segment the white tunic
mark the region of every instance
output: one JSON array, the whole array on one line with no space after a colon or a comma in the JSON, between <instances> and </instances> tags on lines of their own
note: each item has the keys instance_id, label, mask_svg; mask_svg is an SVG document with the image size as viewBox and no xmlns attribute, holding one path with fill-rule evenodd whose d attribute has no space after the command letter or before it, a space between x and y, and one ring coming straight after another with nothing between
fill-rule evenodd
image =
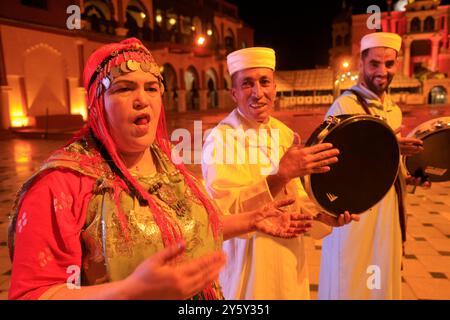
<instances>
[{"instance_id":1,"label":"white tunic","mask_svg":"<svg viewBox=\"0 0 450 320\"><path fill-rule=\"evenodd\" d=\"M333 229L332 233L323 240L319 288L319 299L401 299L401 271L402 245L397 196L393 186L379 203L360 216L361 220L342 227ZM395 130L400 127L402 119L400 108L393 103L389 95L385 96L384 103L372 92L362 86L355 86L351 89L357 90L362 93L369 105L370 113L384 117L389 125ZM353 94L345 93L333 103L326 116L344 114L366 114Z\"/></svg>"},{"instance_id":2,"label":"white tunic","mask_svg":"<svg viewBox=\"0 0 450 320\"><path fill-rule=\"evenodd\" d=\"M215 127L206 140L203 151L202 169L207 191L226 215L257 209L274 200L266 182L266 177L277 168L280 159L293 142L293 131L272 116L266 125L247 120L235 109ZM220 276L221 285L226 299L310 299L307 264L302 236L294 239L279 239L256 232L245 237L235 238L224 242L223 248L227 255L227 264ZM290 210L299 210L298 203L307 197L298 178L290 181L276 199L292 195L298 200ZM243 140L244 132L250 129L256 129L258 139L252 139L249 133ZM316 230L321 229L322 236L329 233L331 228L317 223ZM230 150L234 150L233 161L220 163L220 159L225 159ZM227 131L237 133L230 139L225 139ZM264 141L268 141L268 147L264 148ZM258 161L251 161L256 154Z\"/></svg>"}]
</instances>

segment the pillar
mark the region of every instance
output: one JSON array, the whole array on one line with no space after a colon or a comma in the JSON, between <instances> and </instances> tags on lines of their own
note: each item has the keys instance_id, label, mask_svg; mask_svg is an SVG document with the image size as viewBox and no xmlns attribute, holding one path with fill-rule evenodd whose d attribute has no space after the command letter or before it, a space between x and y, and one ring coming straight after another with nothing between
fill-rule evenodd
<instances>
[{"instance_id":1,"label":"pillar","mask_svg":"<svg viewBox=\"0 0 450 320\"><path fill-rule=\"evenodd\" d=\"M177 110L179 112L186 112L187 109L186 104L186 90L182 89L184 90L177 90L178 99L178 103Z\"/></svg>"},{"instance_id":2,"label":"pillar","mask_svg":"<svg viewBox=\"0 0 450 320\"><path fill-rule=\"evenodd\" d=\"M8 129L11 125L10 109L9 100L9 91L11 91L11 88L7 86L1 85L0 88L0 128L4 129Z\"/></svg>"},{"instance_id":3,"label":"pillar","mask_svg":"<svg viewBox=\"0 0 450 320\"><path fill-rule=\"evenodd\" d=\"M404 42L405 46L404 45L403 64L403 73L404 75L409 77L410 75L410 54L411 40L406 38L405 38Z\"/></svg>"},{"instance_id":4,"label":"pillar","mask_svg":"<svg viewBox=\"0 0 450 320\"><path fill-rule=\"evenodd\" d=\"M438 64L438 60L439 46L440 37L434 37L430 40L432 40L432 48L430 66L430 70L433 71L437 71Z\"/></svg>"},{"instance_id":5,"label":"pillar","mask_svg":"<svg viewBox=\"0 0 450 320\"><path fill-rule=\"evenodd\" d=\"M207 95L208 91L204 89L200 89L199 92L199 106L201 111L206 110L208 109L207 100Z\"/></svg>"}]
</instances>

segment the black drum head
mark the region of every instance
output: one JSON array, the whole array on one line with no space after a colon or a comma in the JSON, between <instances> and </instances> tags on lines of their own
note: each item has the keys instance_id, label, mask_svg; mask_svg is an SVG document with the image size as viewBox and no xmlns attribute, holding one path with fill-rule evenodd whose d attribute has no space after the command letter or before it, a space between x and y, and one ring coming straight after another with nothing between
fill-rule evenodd
<instances>
[{"instance_id":1,"label":"black drum head","mask_svg":"<svg viewBox=\"0 0 450 320\"><path fill-rule=\"evenodd\" d=\"M328 134L323 141L331 143L341 151L338 156L339 162L332 165L330 172L319 174L311 174L310 179L311 191L321 207L330 213L337 215L347 211L358 214L366 211L380 201L390 189L395 181L399 166L399 150L397 141L394 132L378 119L371 120L363 119L351 119L339 125Z\"/></svg>"},{"instance_id":2,"label":"black drum head","mask_svg":"<svg viewBox=\"0 0 450 320\"><path fill-rule=\"evenodd\" d=\"M423 142L424 151L416 155L405 158L406 166L409 172L412 176L424 178L425 176L432 182L442 182L450 180L450 130L448 129L434 132L427 136L422 138Z\"/></svg>"}]
</instances>

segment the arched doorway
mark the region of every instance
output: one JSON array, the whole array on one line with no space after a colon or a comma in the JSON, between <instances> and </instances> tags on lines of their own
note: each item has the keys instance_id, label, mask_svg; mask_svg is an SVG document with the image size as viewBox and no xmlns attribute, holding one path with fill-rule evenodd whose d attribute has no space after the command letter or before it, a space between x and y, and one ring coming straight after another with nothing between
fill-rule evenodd
<instances>
[{"instance_id":1,"label":"arched doorway","mask_svg":"<svg viewBox=\"0 0 450 320\"><path fill-rule=\"evenodd\" d=\"M149 25L149 21L150 17L148 11L144 5L140 1L136 0L131 0L128 4L126 10L126 21L125 26L128 30L127 37L135 37L146 40L151 40L151 33Z\"/></svg>"},{"instance_id":2,"label":"arched doorway","mask_svg":"<svg viewBox=\"0 0 450 320\"><path fill-rule=\"evenodd\" d=\"M63 55L58 51L47 44L41 43L26 50L23 59L26 94L28 105L28 115L35 116L70 114L66 83L66 71L67 67Z\"/></svg>"},{"instance_id":3,"label":"arched doorway","mask_svg":"<svg viewBox=\"0 0 450 320\"><path fill-rule=\"evenodd\" d=\"M445 88L441 86L436 86L432 88L428 96L428 103L431 104L443 104L447 103L447 92Z\"/></svg>"},{"instance_id":4,"label":"arched doorway","mask_svg":"<svg viewBox=\"0 0 450 320\"><path fill-rule=\"evenodd\" d=\"M433 32L435 28L435 20L433 19L434 18L430 16L426 18L424 22L424 32Z\"/></svg>"},{"instance_id":5,"label":"arched doorway","mask_svg":"<svg viewBox=\"0 0 450 320\"><path fill-rule=\"evenodd\" d=\"M413 18L410 24L410 32L414 33L416 32L420 32L421 30L421 22L419 18L418 17L414 17L416 18Z\"/></svg>"},{"instance_id":6,"label":"arched doorway","mask_svg":"<svg viewBox=\"0 0 450 320\"><path fill-rule=\"evenodd\" d=\"M209 109L218 107L218 101L217 80L217 75L216 71L212 68L206 72L207 99L207 108Z\"/></svg>"},{"instance_id":7,"label":"arched doorway","mask_svg":"<svg viewBox=\"0 0 450 320\"><path fill-rule=\"evenodd\" d=\"M177 79L176 72L174 68L171 64L165 63L163 67L162 73L165 90L163 97L163 103L166 110L176 110L178 106Z\"/></svg>"},{"instance_id":8,"label":"arched doorway","mask_svg":"<svg viewBox=\"0 0 450 320\"><path fill-rule=\"evenodd\" d=\"M104 33L114 34L115 22L113 18L113 14L114 14L112 5L110 1L104 0L88 0L84 2L83 20L84 18L87 23L87 30Z\"/></svg>"},{"instance_id":9,"label":"arched doorway","mask_svg":"<svg viewBox=\"0 0 450 320\"><path fill-rule=\"evenodd\" d=\"M228 54L235 50L235 37L233 31L229 28L228 28L225 34L224 40L225 44L226 54Z\"/></svg>"},{"instance_id":10,"label":"arched doorway","mask_svg":"<svg viewBox=\"0 0 450 320\"><path fill-rule=\"evenodd\" d=\"M191 65L184 74L184 78L186 91L186 105L188 110L199 110L199 76L197 70Z\"/></svg>"}]
</instances>

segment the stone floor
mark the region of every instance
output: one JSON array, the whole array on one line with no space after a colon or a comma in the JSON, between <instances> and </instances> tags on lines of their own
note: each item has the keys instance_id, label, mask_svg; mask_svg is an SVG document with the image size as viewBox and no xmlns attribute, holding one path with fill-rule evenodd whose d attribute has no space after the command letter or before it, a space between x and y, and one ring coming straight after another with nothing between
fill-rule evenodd
<instances>
[{"instance_id":1,"label":"stone floor","mask_svg":"<svg viewBox=\"0 0 450 320\"><path fill-rule=\"evenodd\" d=\"M408 201L407 205L408 215L407 241L405 247L405 256L403 260L403 267L402 298L410 300L423 299L450 299L450 195L450 182L444 183L434 183L430 189L417 188L414 194L408 194ZM314 240L310 237L306 237L306 246L310 275L312 298L316 300L317 294L320 265L321 241Z\"/></svg>"},{"instance_id":2,"label":"stone floor","mask_svg":"<svg viewBox=\"0 0 450 320\"><path fill-rule=\"evenodd\" d=\"M406 246L406 255L404 260L403 281L403 299L450 299L450 183L436 183L428 190L418 188L415 193L409 195L407 208L409 213L408 228L408 240ZM11 268L7 250L6 233L8 222L8 215L11 208L15 193L23 181L37 169L39 165L51 152L64 144L65 140L16 139L9 134L0 134L0 299L6 299L9 283ZM286 123L293 129L306 138L309 134L322 120L325 109L310 109L306 109L280 112L276 116ZM320 258L321 242L306 236L306 244L310 273L312 297L317 298L318 278L320 267ZM193 127L193 120L203 120L203 130L213 126L227 113L211 113L205 116L200 116L192 114L175 117L169 115L168 119L178 119L167 123L170 131L176 128L187 128L190 132ZM450 115L450 107L439 109L419 109L405 112L404 120L406 132L420 123L432 118L445 115ZM189 167L197 174L201 174L199 166L194 164ZM201 150L194 150L197 154Z\"/></svg>"}]
</instances>

